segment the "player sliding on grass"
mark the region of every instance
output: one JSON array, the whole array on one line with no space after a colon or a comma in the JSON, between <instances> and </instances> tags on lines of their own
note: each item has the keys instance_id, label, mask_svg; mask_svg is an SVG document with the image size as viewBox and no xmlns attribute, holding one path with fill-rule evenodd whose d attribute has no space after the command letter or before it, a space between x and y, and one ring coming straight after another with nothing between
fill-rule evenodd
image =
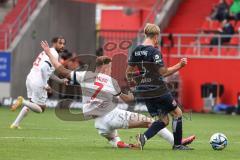
<instances>
[{"instance_id":1,"label":"player sliding on grass","mask_svg":"<svg viewBox=\"0 0 240 160\"><path fill-rule=\"evenodd\" d=\"M105 56L98 57L96 60L96 69L94 73L89 71L73 71L65 69L54 57L51 52L46 41L41 43L41 45L44 50L58 73L67 78L72 80L81 85L83 98L83 113L86 118L95 118L95 127L98 131L100 135L106 138L113 147L124 148L138 147L138 146L125 143L121 140L117 132L117 129L136 128L147 128L152 125L153 120L143 115L119 109L115 100L118 96L126 102L130 102L134 100L133 94L123 94L120 89L117 82L111 76L111 60L109 57ZM174 142L173 135L166 128L157 134L159 134L171 144L175 143ZM184 144L188 144L192 142L195 138L194 136L188 138L183 141Z\"/></svg>"},{"instance_id":2,"label":"player sliding on grass","mask_svg":"<svg viewBox=\"0 0 240 160\"><path fill-rule=\"evenodd\" d=\"M27 91L27 95L30 100L25 100L23 97L19 96L16 102L11 108L12 111L15 111L17 107L19 107L23 105L23 107L16 119L11 125L10 128L14 128L18 129L20 128L19 124L27 114L29 111L29 109L36 113L42 113L45 109L45 105L47 98L47 92L51 89L47 83L49 79L50 78L61 83L67 83L67 79L60 79L52 73L56 70L43 50L38 56L34 62L31 70L27 77L26 82ZM52 56L57 62L59 57L59 53L63 51L65 46L65 39L62 37L57 37L52 39L52 48L50 48Z\"/></svg>"}]
</instances>

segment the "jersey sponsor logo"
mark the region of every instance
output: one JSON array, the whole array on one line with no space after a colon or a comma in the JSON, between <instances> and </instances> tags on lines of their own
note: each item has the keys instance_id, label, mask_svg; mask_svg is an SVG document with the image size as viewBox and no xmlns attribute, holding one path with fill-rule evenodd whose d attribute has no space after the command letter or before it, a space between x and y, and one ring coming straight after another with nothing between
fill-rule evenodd
<instances>
[{"instance_id":1,"label":"jersey sponsor logo","mask_svg":"<svg viewBox=\"0 0 240 160\"><path fill-rule=\"evenodd\" d=\"M148 51L136 51L135 54L135 56L143 56L141 55L147 56L148 55Z\"/></svg>"},{"instance_id":2,"label":"jersey sponsor logo","mask_svg":"<svg viewBox=\"0 0 240 160\"><path fill-rule=\"evenodd\" d=\"M143 78L141 81L141 83L148 83L152 81L152 79L150 78Z\"/></svg>"},{"instance_id":3,"label":"jersey sponsor logo","mask_svg":"<svg viewBox=\"0 0 240 160\"><path fill-rule=\"evenodd\" d=\"M172 103L173 106L177 106L177 103L174 99Z\"/></svg>"}]
</instances>

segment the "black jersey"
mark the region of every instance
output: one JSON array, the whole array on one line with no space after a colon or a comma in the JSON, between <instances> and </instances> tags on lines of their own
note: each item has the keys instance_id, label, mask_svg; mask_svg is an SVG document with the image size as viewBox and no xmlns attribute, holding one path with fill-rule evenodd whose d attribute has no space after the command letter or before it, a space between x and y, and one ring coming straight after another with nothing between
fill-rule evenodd
<instances>
[{"instance_id":1,"label":"black jersey","mask_svg":"<svg viewBox=\"0 0 240 160\"><path fill-rule=\"evenodd\" d=\"M164 61L163 63L162 55L158 49L153 47L154 46L147 45L149 46L139 45L134 49L129 58L128 63L129 65L137 68L139 73L141 73L141 75L136 77L135 80L137 82L136 91L138 93L137 97L140 98L151 98L158 97L168 92L168 90L166 84L164 83L162 75L160 75L159 70L162 67L164 67Z\"/></svg>"}]
</instances>

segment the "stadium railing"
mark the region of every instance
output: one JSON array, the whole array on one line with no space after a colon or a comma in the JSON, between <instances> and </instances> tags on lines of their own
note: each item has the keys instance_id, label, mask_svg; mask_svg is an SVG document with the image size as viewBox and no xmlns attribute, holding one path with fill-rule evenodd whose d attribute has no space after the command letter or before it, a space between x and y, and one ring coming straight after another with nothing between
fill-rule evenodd
<instances>
[{"instance_id":1,"label":"stadium railing","mask_svg":"<svg viewBox=\"0 0 240 160\"><path fill-rule=\"evenodd\" d=\"M0 24L0 50L7 50L9 47L11 43L17 35L23 26L25 24L36 7L39 1L40 0L28 0L26 4L23 8L20 8L20 12L16 11L16 15L8 18L12 19L9 21L11 22L5 22L7 23ZM13 18L13 22L12 20Z\"/></svg>"},{"instance_id":2,"label":"stadium railing","mask_svg":"<svg viewBox=\"0 0 240 160\"><path fill-rule=\"evenodd\" d=\"M169 54L170 56L175 57L181 57L186 56L194 58L235 58L233 59L238 58L240 59L240 34L232 35L224 35L216 34L212 35L208 34L161 34L161 46L163 53ZM218 42L218 44L214 45L210 45L211 40L212 38L216 38ZM230 38L230 42L224 43L220 42L222 38Z\"/></svg>"},{"instance_id":3,"label":"stadium railing","mask_svg":"<svg viewBox=\"0 0 240 160\"><path fill-rule=\"evenodd\" d=\"M168 55L171 57L184 57L186 56L190 58L225 58L240 59L240 34L230 35L221 35L199 34L171 34L163 33L161 35L161 39L160 43L162 52L164 55ZM144 36L142 33L140 38L138 32L139 31L131 31L109 30L96 30L97 40L97 48L103 48L105 54L110 56L121 52L122 53L128 54L131 50L133 48L139 43L139 39L143 40ZM220 43L222 37L231 37L230 43ZM218 41L219 41L218 45L210 45L210 42L213 37L217 37ZM121 48L122 44L129 45L127 50L126 48Z\"/></svg>"}]
</instances>

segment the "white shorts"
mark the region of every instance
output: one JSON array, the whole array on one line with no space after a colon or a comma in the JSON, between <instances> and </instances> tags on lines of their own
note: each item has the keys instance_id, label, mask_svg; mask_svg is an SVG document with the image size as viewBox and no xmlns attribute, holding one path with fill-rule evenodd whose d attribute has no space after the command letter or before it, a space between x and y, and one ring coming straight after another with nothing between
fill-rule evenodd
<instances>
[{"instance_id":1,"label":"white shorts","mask_svg":"<svg viewBox=\"0 0 240 160\"><path fill-rule=\"evenodd\" d=\"M99 117L95 119L95 127L98 131L99 134L103 136L108 136L115 137L116 131L116 129L126 129L128 128L130 116L136 113L134 113L117 108L116 108L110 112L102 117Z\"/></svg>"},{"instance_id":2,"label":"white shorts","mask_svg":"<svg viewBox=\"0 0 240 160\"><path fill-rule=\"evenodd\" d=\"M26 82L27 94L28 98L31 99L32 102L37 104L40 105L44 105L46 104L47 96L47 92L44 88L44 87L40 85L40 86L37 85L32 82L30 78L27 78Z\"/></svg>"}]
</instances>

